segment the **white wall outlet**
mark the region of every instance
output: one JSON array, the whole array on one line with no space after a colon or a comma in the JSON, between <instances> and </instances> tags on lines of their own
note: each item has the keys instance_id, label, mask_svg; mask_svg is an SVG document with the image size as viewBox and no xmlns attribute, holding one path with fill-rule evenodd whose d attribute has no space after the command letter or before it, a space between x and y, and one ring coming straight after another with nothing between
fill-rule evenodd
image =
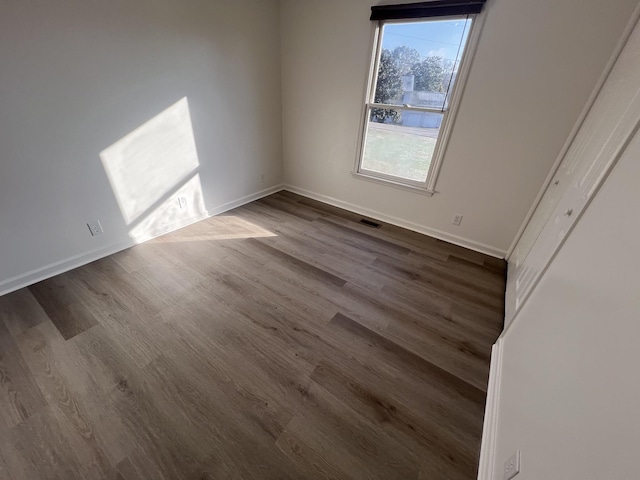
<instances>
[{"instance_id":1,"label":"white wall outlet","mask_svg":"<svg viewBox=\"0 0 640 480\"><path fill-rule=\"evenodd\" d=\"M185 196L182 196L178 197L178 202L180 209L185 210L187 207L187 199Z\"/></svg>"},{"instance_id":2,"label":"white wall outlet","mask_svg":"<svg viewBox=\"0 0 640 480\"><path fill-rule=\"evenodd\" d=\"M265 175L263 174L261 174L260 179L260 183L264 183Z\"/></svg>"},{"instance_id":3,"label":"white wall outlet","mask_svg":"<svg viewBox=\"0 0 640 480\"><path fill-rule=\"evenodd\" d=\"M96 220L97 221L92 221L87 223L87 225L92 236L102 235L100 234L104 233L104 231L100 221Z\"/></svg>"},{"instance_id":4,"label":"white wall outlet","mask_svg":"<svg viewBox=\"0 0 640 480\"><path fill-rule=\"evenodd\" d=\"M503 480L510 480L516 476L520 471L520 450L518 450L504 463L504 469Z\"/></svg>"},{"instance_id":5,"label":"white wall outlet","mask_svg":"<svg viewBox=\"0 0 640 480\"><path fill-rule=\"evenodd\" d=\"M453 218L451 223L456 226L458 226L461 224L463 217L463 215L459 214L454 214Z\"/></svg>"}]
</instances>

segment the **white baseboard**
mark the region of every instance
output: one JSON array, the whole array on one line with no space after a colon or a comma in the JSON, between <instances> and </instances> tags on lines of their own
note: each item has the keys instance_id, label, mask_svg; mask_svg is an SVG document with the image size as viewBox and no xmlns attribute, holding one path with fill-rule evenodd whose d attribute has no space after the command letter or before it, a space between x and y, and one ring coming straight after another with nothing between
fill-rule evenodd
<instances>
[{"instance_id":1,"label":"white baseboard","mask_svg":"<svg viewBox=\"0 0 640 480\"><path fill-rule=\"evenodd\" d=\"M284 189L284 184L279 184L240 198L224 204L209 210L210 216L214 216L227 211L238 207L259 199L280 191Z\"/></svg>"},{"instance_id":2,"label":"white baseboard","mask_svg":"<svg viewBox=\"0 0 640 480\"><path fill-rule=\"evenodd\" d=\"M142 238L136 241L130 239L109 245L67 258L27 272L0 282L0 296L28 286L46 279L92 262L149 240L214 216L284 189L282 185L277 185L226 203L208 210L205 214L184 219L171 225L161 234Z\"/></svg>"},{"instance_id":3,"label":"white baseboard","mask_svg":"<svg viewBox=\"0 0 640 480\"><path fill-rule=\"evenodd\" d=\"M495 467L495 460L497 437L499 399L502 371L503 339L501 336L492 348L489 382L488 385L482 438L478 476L478 480L493 480L493 474Z\"/></svg>"},{"instance_id":4,"label":"white baseboard","mask_svg":"<svg viewBox=\"0 0 640 480\"><path fill-rule=\"evenodd\" d=\"M112 244L77 255L69 257L63 260L49 264L43 267L29 271L25 273L0 282L0 296L33 284L54 276L76 268L130 247L135 244L130 240Z\"/></svg>"},{"instance_id":5,"label":"white baseboard","mask_svg":"<svg viewBox=\"0 0 640 480\"><path fill-rule=\"evenodd\" d=\"M357 205L290 185L284 185L283 189L315 200L341 208L410 230L432 237L497 258L505 258L506 251L495 247L478 242L421 225Z\"/></svg>"}]
</instances>

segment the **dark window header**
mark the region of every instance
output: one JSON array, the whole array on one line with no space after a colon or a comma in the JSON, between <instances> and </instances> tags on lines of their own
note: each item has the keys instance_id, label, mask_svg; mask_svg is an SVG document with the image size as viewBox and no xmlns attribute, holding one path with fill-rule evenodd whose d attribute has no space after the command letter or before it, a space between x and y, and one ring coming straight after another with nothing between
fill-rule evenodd
<instances>
[{"instance_id":1,"label":"dark window header","mask_svg":"<svg viewBox=\"0 0 640 480\"><path fill-rule=\"evenodd\" d=\"M432 0L434 1L404 4L375 6L371 7L371 21L402 19L425 18L429 17L444 16L464 15L480 13L486 1L487 0Z\"/></svg>"}]
</instances>

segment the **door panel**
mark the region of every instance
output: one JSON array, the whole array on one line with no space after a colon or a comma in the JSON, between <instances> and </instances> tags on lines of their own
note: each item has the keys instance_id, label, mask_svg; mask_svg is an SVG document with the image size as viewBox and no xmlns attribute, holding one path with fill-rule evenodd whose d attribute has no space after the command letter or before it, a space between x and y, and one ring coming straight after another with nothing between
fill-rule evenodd
<instances>
[{"instance_id":1,"label":"door panel","mask_svg":"<svg viewBox=\"0 0 640 480\"><path fill-rule=\"evenodd\" d=\"M506 322L510 322L526 300L543 272L590 200L626 147L636 130L640 121L640 28L636 26L568 150L517 245L509 262L510 267L507 293Z\"/></svg>"}]
</instances>

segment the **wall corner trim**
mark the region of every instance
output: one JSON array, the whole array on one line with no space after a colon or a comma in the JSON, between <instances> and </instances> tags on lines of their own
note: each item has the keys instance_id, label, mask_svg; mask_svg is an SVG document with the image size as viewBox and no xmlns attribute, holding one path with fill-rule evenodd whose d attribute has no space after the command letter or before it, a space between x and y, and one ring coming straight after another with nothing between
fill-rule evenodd
<instances>
[{"instance_id":1,"label":"wall corner trim","mask_svg":"<svg viewBox=\"0 0 640 480\"><path fill-rule=\"evenodd\" d=\"M284 184L283 189L302 196L338 207L400 227L435 238L497 258L505 258L506 251L498 248L445 232L427 227L396 217L392 216L335 198L320 194L288 184Z\"/></svg>"},{"instance_id":2,"label":"wall corner trim","mask_svg":"<svg viewBox=\"0 0 640 480\"><path fill-rule=\"evenodd\" d=\"M184 219L169 226L165 232L160 235L150 236L138 241L132 239L111 244L52 263L0 282L0 296L4 295L54 276L87 264L157 237L238 207L277 192L283 189L283 185L279 184L220 205L208 210L205 214L191 217Z\"/></svg>"},{"instance_id":3,"label":"wall corner trim","mask_svg":"<svg viewBox=\"0 0 640 480\"><path fill-rule=\"evenodd\" d=\"M504 340L502 335L497 341L492 348L490 367L490 371L485 410L478 476L478 480L492 480L495 467L495 460L497 441L499 398L502 377L503 345Z\"/></svg>"}]
</instances>

